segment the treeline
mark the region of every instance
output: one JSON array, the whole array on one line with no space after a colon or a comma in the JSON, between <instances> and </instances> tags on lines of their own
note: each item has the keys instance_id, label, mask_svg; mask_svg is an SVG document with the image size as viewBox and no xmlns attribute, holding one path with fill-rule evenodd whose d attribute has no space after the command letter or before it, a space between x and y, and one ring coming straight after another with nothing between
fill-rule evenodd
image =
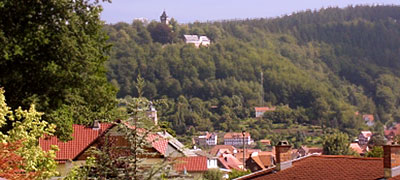
<instances>
[{"instance_id":1,"label":"treeline","mask_svg":"<svg viewBox=\"0 0 400 180\"><path fill-rule=\"evenodd\" d=\"M119 89L118 97L137 96L135 88L135 80L140 74L146 81L145 96L150 99L168 99L168 107L160 107L162 120L170 123L171 127L179 134L191 133L208 130L238 131L244 128L250 129L262 139L269 131L271 123L309 124L340 129L351 134L356 134L358 130L366 128L360 116L356 116L355 112L374 114L376 118L377 130L385 123L400 121L399 107L400 79L397 71L399 64L397 57L400 53L400 26L397 21L400 17L400 8L396 6L360 6L342 9L332 8L302 12L276 19L261 19L183 24L178 24L174 19L169 26L153 22L147 25L135 20L132 24L120 23L105 26L104 29L110 37L108 41L114 44L108 64L108 79ZM207 35L212 41L211 46L198 48L183 41L183 34ZM255 115L253 107L267 104L280 107L276 113L266 118L256 121L249 119ZM261 86L261 72L263 72L263 86Z\"/></svg>"}]
</instances>

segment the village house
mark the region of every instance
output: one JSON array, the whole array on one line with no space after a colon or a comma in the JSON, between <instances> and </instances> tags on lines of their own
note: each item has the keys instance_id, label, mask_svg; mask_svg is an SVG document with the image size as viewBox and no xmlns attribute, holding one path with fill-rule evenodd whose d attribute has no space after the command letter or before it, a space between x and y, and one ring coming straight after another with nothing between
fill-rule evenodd
<instances>
[{"instance_id":1,"label":"village house","mask_svg":"<svg viewBox=\"0 0 400 180\"><path fill-rule=\"evenodd\" d=\"M302 146L296 151L298 152L298 156L300 157L312 154L322 154L323 150L322 148L318 147L312 147Z\"/></svg>"},{"instance_id":2,"label":"village house","mask_svg":"<svg viewBox=\"0 0 400 180\"><path fill-rule=\"evenodd\" d=\"M57 145L59 149L56 153L56 157L55 159L58 164L57 169L61 176L65 176L74 166L85 164L86 157L90 156L88 150L90 147L99 145L104 139L107 133L107 138L113 139L113 146L115 147L128 145L125 139L119 132L117 132L115 123L96 123L90 127L74 124L73 127L72 140L67 142L60 141L56 136L46 136L39 139L39 144L43 150L47 151L50 150L52 145ZM160 132L147 135L147 139L151 144L151 148L146 150L156 154L153 156L147 157L143 164L151 166L152 164L160 162L164 160L164 158L173 158L189 156L197 156L189 150L181 143L166 132Z\"/></svg>"},{"instance_id":3,"label":"village house","mask_svg":"<svg viewBox=\"0 0 400 180\"><path fill-rule=\"evenodd\" d=\"M251 138L250 133L246 132L245 133L243 137L242 133L236 132L229 132L224 135L224 145L231 145L237 147L242 147L244 142L245 145L249 145L253 143L253 140Z\"/></svg>"},{"instance_id":4,"label":"village house","mask_svg":"<svg viewBox=\"0 0 400 180\"><path fill-rule=\"evenodd\" d=\"M243 170L244 168L243 162L239 161L236 157L231 154L227 153L225 153L218 156L218 166L224 169L231 170L233 169L238 170Z\"/></svg>"},{"instance_id":5,"label":"village house","mask_svg":"<svg viewBox=\"0 0 400 180\"><path fill-rule=\"evenodd\" d=\"M263 152L255 152L251 153L249 158L246 161L246 169L250 170L252 172L260 171L261 170L266 169L273 166L274 164L274 156L269 152L261 151Z\"/></svg>"},{"instance_id":6,"label":"village house","mask_svg":"<svg viewBox=\"0 0 400 180\"><path fill-rule=\"evenodd\" d=\"M374 116L371 114L364 114L363 117L363 119L367 125L367 126L372 127L374 124Z\"/></svg>"},{"instance_id":7,"label":"village house","mask_svg":"<svg viewBox=\"0 0 400 180\"><path fill-rule=\"evenodd\" d=\"M184 39L186 44L193 44L197 47L202 46L209 46L211 42L209 38L206 36L200 36L200 37L197 35L184 35Z\"/></svg>"},{"instance_id":8,"label":"village house","mask_svg":"<svg viewBox=\"0 0 400 180\"><path fill-rule=\"evenodd\" d=\"M224 149L226 150L232 154L236 154L238 151L234 146L230 145L217 145L213 147L209 152L210 155L216 157L218 156L218 153L225 151L220 149Z\"/></svg>"},{"instance_id":9,"label":"village house","mask_svg":"<svg viewBox=\"0 0 400 180\"><path fill-rule=\"evenodd\" d=\"M362 147L357 143L351 143L350 145L350 149L351 149L358 154L362 156L368 151L368 146L366 146L366 145Z\"/></svg>"},{"instance_id":10,"label":"village house","mask_svg":"<svg viewBox=\"0 0 400 180\"><path fill-rule=\"evenodd\" d=\"M400 155L400 145L383 145L384 153L384 158L372 158L336 155L316 155L314 154L295 159L290 159L291 146L287 144L281 143L276 146L276 165L238 178L235 180L256 180L277 179L281 180L302 179L308 179L312 180L316 179L333 180L367 180L386 179L390 180L395 179L400 179Z\"/></svg>"},{"instance_id":11,"label":"village house","mask_svg":"<svg viewBox=\"0 0 400 180\"><path fill-rule=\"evenodd\" d=\"M265 112L269 111L273 111L277 108L273 107L255 107L255 117L258 118L262 118Z\"/></svg>"},{"instance_id":12,"label":"village house","mask_svg":"<svg viewBox=\"0 0 400 180\"><path fill-rule=\"evenodd\" d=\"M205 156L196 156L194 157L181 157L176 159L175 162L174 166L174 170L185 175L189 175L194 179L198 179L202 178L203 174L209 170L210 169L218 169L217 160L217 158L208 158Z\"/></svg>"},{"instance_id":13,"label":"village house","mask_svg":"<svg viewBox=\"0 0 400 180\"><path fill-rule=\"evenodd\" d=\"M267 139L264 139L260 140L260 143L263 145L267 146L271 146L271 141Z\"/></svg>"},{"instance_id":14,"label":"village house","mask_svg":"<svg viewBox=\"0 0 400 180\"><path fill-rule=\"evenodd\" d=\"M389 142L393 141L394 137L398 135L400 135L400 123L396 123L394 126L387 128L385 126L384 135L385 137L388 141Z\"/></svg>"},{"instance_id":15,"label":"village house","mask_svg":"<svg viewBox=\"0 0 400 180\"><path fill-rule=\"evenodd\" d=\"M372 135L372 132L370 131L361 131L361 132L358 137L358 142L360 146L364 146L367 145Z\"/></svg>"},{"instance_id":16,"label":"village house","mask_svg":"<svg viewBox=\"0 0 400 180\"><path fill-rule=\"evenodd\" d=\"M165 9L160 17L160 22L163 24L168 25L170 20L167 15L165 11Z\"/></svg>"},{"instance_id":17,"label":"village house","mask_svg":"<svg viewBox=\"0 0 400 180\"><path fill-rule=\"evenodd\" d=\"M213 146L217 145L217 139L218 137L216 133L212 133L206 132L205 134L198 136L194 138L196 144L200 146Z\"/></svg>"}]
</instances>

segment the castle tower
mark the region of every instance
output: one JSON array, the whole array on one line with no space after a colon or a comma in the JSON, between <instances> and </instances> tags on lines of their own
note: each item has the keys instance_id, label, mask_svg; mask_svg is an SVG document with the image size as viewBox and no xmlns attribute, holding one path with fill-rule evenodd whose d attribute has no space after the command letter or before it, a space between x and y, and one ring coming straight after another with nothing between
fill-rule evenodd
<instances>
[{"instance_id":1,"label":"castle tower","mask_svg":"<svg viewBox=\"0 0 400 180\"><path fill-rule=\"evenodd\" d=\"M168 25L169 23L168 17L165 11L165 9L160 17L161 24L162 23Z\"/></svg>"}]
</instances>

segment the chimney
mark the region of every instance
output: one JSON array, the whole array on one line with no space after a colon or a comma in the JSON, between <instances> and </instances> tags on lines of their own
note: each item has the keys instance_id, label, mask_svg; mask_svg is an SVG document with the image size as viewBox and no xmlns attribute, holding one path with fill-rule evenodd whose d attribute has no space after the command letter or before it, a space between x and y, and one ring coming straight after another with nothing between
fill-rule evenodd
<instances>
[{"instance_id":1,"label":"chimney","mask_svg":"<svg viewBox=\"0 0 400 180\"><path fill-rule=\"evenodd\" d=\"M276 147L276 170L279 171L289 168L292 166L291 155L291 145L286 141L280 141Z\"/></svg>"},{"instance_id":2,"label":"chimney","mask_svg":"<svg viewBox=\"0 0 400 180\"><path fill-rule=\"evenodd\" d=\"M100 124L98 120L95 120L93 124L93 125L92 129L95 130L99 130L101 125Z\"/></svg>"},{"instance_id":3,"label":"chimney","mask_svg":"<svg viewBox=\"0 0 400 180\"><path fill-rule=\"evenodd\" d=\"M389 178L400 175L400 145L396 144L392 145L385 145L383 146L384 154L384 178Z\"/></svg>"}]
</instances>

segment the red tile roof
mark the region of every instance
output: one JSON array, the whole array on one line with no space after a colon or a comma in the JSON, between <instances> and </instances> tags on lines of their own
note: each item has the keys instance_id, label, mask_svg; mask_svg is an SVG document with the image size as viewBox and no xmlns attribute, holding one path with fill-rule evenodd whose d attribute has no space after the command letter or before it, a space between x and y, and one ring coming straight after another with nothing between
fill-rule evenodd
<instances>
[{"instance_id":1,"label":"red tile roof","mask_svg":"<svg viewBox=\"0 0 400 180\"><path fill-rule=\"evenodd\" d=\"M213 157L214 156L218 153L219 149L227 149L231 152L233 153L236 148L231 145L218 145L214 146L210 151L210 153Z\"/></svg>"},{"instance_id":2,"label":"red tile roof","mask_svg":"<svg viewBox=\"0 0 400 180\"><path fill-rule=\"evenodd\" d=\"M100 123L100 129L96 130L92 128L81 125L73 124L73 135L72 133L73 140L66 142L61 141L55 136L50 136L44 137L39 140L39 143L42 149L46 151L50 150L51 145L57 145L59 149L56 153L56 160L60 163L64 163L68 160L74 160L86 150L100 137L104 134L110 129L114 126L114 124L108 123ZM165 155L168 145L168 139L163 138L156 134L149 134L147 138L148 141L151 142L153 148L157 150L160 154Z\"/></svg>"},{"instance_id":3,"label":"red tile roof","mask_svg":"<svg viewBox=\"0 0 400 180\"><path fill-rule=\"evenodd\" d=\"M100 128L96 130L90 127L91 128L81 125L73 125L73 135L72 133L73 140L66 142L61 141L55 136L50 136L52 137L47 136L39 139L39 143L42 149L46 151L50 150L52 145L57 145L59 149L56 153L56 160L59 161L73 160L76 158L88 148L89 148L92 143L105 133L109 129L114 125L110 123L100 123Z\"/></svg>"},{"instance_id":4,"label":"red tile roof","mask_svg":"<svg viewBox=\"0 0 400 180\"><path fill-rule=\"evenodd\" d=\"M279 179L281 180L292 179L335 180L353 180L378 179L383 178L383 158L361 158L349 156L337 156L321 155L319 156L310 156L293 162L291 167L287 169L273 173L275 169L269 169L255 173L246 177L239 178L241 179L252 179L256 180L271 179Z\"/></svg>"},{"instance_id":5,"label":"red tile roof","mask_svg":"<svg viewBox=\"0 0 400 180\"><path fill-rule=\"evenodd\" d=\"M235 169L240 170L243 165L243 163L237 159L237 158L230 154L223 154L223 156L222 154L220 158L219 156L219 159L225 167L225 168L230 169Z\"/></svg>"},{"instance_id":6,"label":"red tile roof","mask_svg":"<svg viewBox=\"0 0 400 180\"><path fill-rule=\"evenodd\" d=\"M255 111L258 112L273 111L277 108L274 107L270 107L272 108L268 107L255 107Z\"/></svg>"},{"instance_id":7,"label":"red tile roof","mask_svg":"<svg viewBox=\"0 0 400 180\"><path fill-rule=\"evenodd\" d=\"M364 120L368 120L369 122L373 122L374 120L374 116L371 114L364 114L363 117Z\"/></svg>"},{"instance_id":8,"label":"red tile roof","mask_svg":"<svg viewBox=\"0 0 400 180\"><path fill-rule=\"evenodd\" d=\"M203 172L208 170L207 165L207 157L203 156L194 156L190 157L185 157L177 158L176 161L178 163L174 164L174 169L179 172L183 171L186 169L187 172Z\"/></svg>"},{"instance_id":9,"label":"red tile roof","mask_svg":"<svg viewBox=\"0 0 400 180\"><path fill-rule=\"evenodd\" d=\"M362 154L364 151L359 145L358 143L351 143L350 146L350 148L354 151L359 154Z\"/></svg>"}]
</instances>

